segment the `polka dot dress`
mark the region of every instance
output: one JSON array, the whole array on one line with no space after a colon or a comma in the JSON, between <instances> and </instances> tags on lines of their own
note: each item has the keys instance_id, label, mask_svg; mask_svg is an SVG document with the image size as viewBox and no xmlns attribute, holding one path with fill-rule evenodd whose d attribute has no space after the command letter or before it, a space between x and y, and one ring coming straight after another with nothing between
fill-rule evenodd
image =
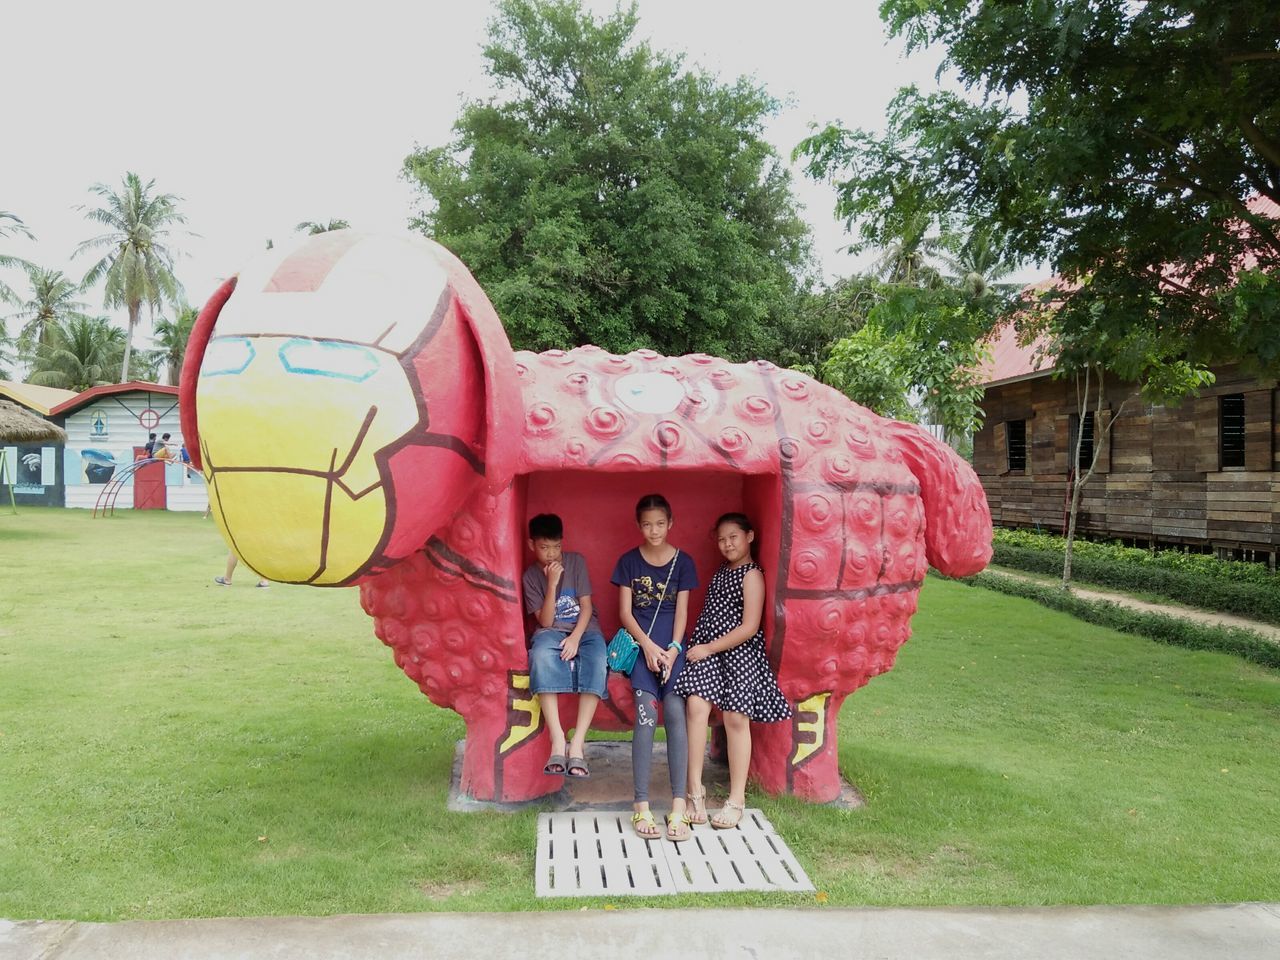
<instances>
[{"instance_id":1,"label":"polka dot dress","mask_svg":"<svg viewBox=\"0 0 1280 960\"><path fill-rule=\"evenodd\" d=\"M675 692L684 698L696 694L723 710L741 713L758 722L778 722L791 716L791 709L770 669L765 649L763 628L751 637L732 649L715 654L699 662L687 661L675 684ZM747 571L761 568L752 561L735 568L723 565L716 571L708 587L705 604L698 618L690 644L691 648L714 641L740 625L743 619L744 601L743 584Z\"/></svg>"}]
</instances>

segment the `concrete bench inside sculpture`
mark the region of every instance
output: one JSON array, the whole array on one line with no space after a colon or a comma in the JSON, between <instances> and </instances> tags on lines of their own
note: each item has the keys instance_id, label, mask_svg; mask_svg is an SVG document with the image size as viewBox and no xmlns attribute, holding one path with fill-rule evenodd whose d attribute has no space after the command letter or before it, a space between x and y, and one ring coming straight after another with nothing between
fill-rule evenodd
<instances>
[{"instance_id":1,"label":"concrete bench inside sculpture","mask_svg":"<svg viewBox=\"0 0 1280 960\"><path fill-rule=\"evenodd\" d=\"M467 726L461 788L474 799L523 800L555 792L562 780L542 774L549 742L529 682L519 578L526 565L524 523L535 512L557 512L565 519L568 548L585 553L605 633L616 627L616 590L608 585L614 559L638 541L631 507L644 492L661 491L676 511L673 541L693 553L704 584L719 561L708 528L719 513L742 508L756 521L758 556L767 576L766 627L770 657L795 718L755 728L751 775L765 790L828 802L839 794L836 717L846 696L892 665L909 627L928 564L959 577L980 571L990 557L991 521L982 489L969 466L923 429L880 418L812 379L766 362L735 364L703 354L670 359L645 350L618 357L594 347L542 353L513 352L494 309L462 263L431 241L342 231L319 235L251 265L217 291L202 311L189 344L182 380L183 435L208 480L214 515L231 546L251 568L276 581L324 586L360 585L362 604L399 665L433 702L459 712ZM632 700L626 679L615 676L595 721L600 728L630 729Z\"/></svg>"}]
</instances>

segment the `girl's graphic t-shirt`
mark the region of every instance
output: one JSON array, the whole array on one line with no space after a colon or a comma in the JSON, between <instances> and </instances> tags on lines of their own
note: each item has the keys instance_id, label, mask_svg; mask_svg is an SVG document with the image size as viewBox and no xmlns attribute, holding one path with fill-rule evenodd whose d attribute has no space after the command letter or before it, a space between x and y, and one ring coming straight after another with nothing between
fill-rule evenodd
<instances>
[{"instance_id":1,"label":"girl's graphic t-shirt","mask_svg":"<svg viewBox=\"0 0 1280 960\"><path fill-rule=\"evenodd\" d=\"M668 581L668 571L673 568L671 562L658 567L645 561L638 547L621 555L610 580L614 585L630 587L632 595L632 613L640 628L646 631L654 642L665 648L672 640L677 593L699 587L694 561L684 551L680 552ZM657 618L651 630L650 625L657 611Z\"/></svg>"}]
</instances>

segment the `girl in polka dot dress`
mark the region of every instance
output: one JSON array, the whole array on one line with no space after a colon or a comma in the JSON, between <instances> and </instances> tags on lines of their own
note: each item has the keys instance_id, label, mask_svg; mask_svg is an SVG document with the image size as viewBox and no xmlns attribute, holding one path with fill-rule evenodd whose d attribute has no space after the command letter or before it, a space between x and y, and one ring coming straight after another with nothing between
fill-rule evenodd
<instances>
[{"instance_id":1,"label":"girl in polka dot dress","mask_svg":"<svg viewBox=\"0 0 1280 960\"><path fill-rule=\"evenodd\" d=\"M730 794L723 807L709 822L717 829L735 828L744 813L746 780L751 753L751 722L777 722L791 717L791 710L771 671L765 649L763 627L765 584L763 573L750 554L755 533L747 517L740 513L728 513L718 519L716 526L717 543L725 562L713 576L686 655L687 662L675 685L675 693L687 698L687 720L689 749L689 817L692 823L707 823L704 789L701 782L709 715L713 705L722 711L727 738L730 775Z\"/></svg>"}]
</instances>

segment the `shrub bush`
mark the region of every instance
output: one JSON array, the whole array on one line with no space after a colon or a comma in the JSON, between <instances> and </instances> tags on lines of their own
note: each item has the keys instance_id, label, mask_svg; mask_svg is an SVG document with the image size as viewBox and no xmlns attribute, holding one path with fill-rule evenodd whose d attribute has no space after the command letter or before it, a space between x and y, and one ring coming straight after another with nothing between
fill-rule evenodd
<instances>
[{"instance_id":1,"label":"shrub bush","mask_svg":"<svg viewBox=\"0 0 1280 960\"><path fill-rule=\"evenodd\" d=\"M1259 565L1175 552L1157 553L1111 544L1077 541L1073 557L1073 579L1115 589L1145 592L1203 608L1280 624L1280 580ZM997 531L994 543L994 563L1021 570L1055 575L1061 573L1065 543L1061 538L1018 531Z\"/></svg>"},{"instance_id":2,"label":"shrub bush","mask_svg":"<svg viewBox=\"0 0 1280 960\"><path fill-rule=\"evenodd\" d=\"M1277 586L1280 579L1260 563L1220 560L1208 554L1185 553L1172 549L1153 552L1145 549L1128 547L1116 542L1098 542L1076 539L1073 557L1084 556L1164 569L1179 570L1217 579ZM994 541L997 545L1017 546L1057 552L1060 557L1065 551L1065 539L1059 536L1023 530L996 529Z\"/></svg>"},{"instance_id":3,"label":"shrub bush","mask_svg":"<svg viewBox=\"0 0 1280 960\"><path fill-rule=\"evenodd\" d=\"M1058 587L1025 581L988 572L962 580L965 584L980 586L1034 601L1092 623L1175 646L1228 653L1271 668L1280 669L1280 645L1257 632L1241 628L1204 624L1174 616L1130 609L1109 601L1084 599Z\"/></svg>"}]
</instances>

